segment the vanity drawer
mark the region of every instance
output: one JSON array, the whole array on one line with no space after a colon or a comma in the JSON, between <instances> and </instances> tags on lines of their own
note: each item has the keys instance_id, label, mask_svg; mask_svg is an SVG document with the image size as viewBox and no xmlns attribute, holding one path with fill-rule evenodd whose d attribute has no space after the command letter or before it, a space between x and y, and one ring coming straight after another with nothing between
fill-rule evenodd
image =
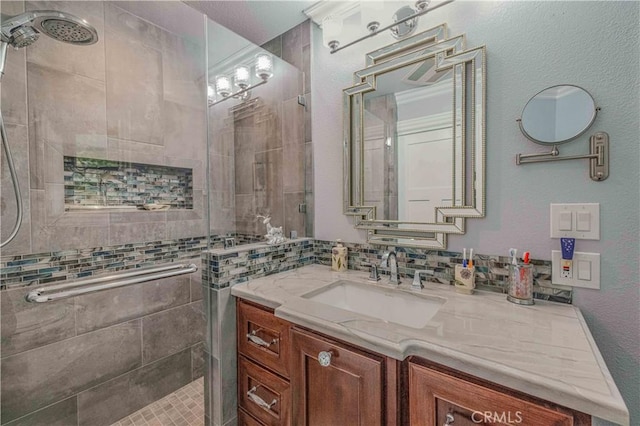
<instances>
[{"instance_id":1,"label":"vanity drawer","mask_svg":"<svg viewBox=\"0 0 640 426\"><path fill-rule=\"evenodd\" d=\"M238 301L238 352L289 379L290 340L289 335L290 323L275 317L273 313L243 301Z\"/></svg>"},{"instance_id":2,"label":"vanity drawer","mask_svg":"<svg viewBox=\"0 0 640 426\"><path fill-rule=\"evenodd\" d=\"M241 356L239 360L238 371L238 399L240 407L267 426L284 425L290 425L291 397L290 384L285 380ZM245 424L252 424L249 419Z\"/></svg>"},{"instance_id":3,"label":"vanity drawer","mask_svg":"<svg viewBox=\"0 0 640 426\"><path fill-rule=\"evenodd\" d=\"M519 395L517 391L503 391L458 377L439 370L410 362L409 367L409 413L411 426L429 426L452 425L459 426L494 425L545 426L585 426L591 424L589 416L540 400Z\"/></svg>"},{"instance_id":4,"label":"vanity drawer","mask_svg":"<svg viewBox=\"0 0 640 426\"><path fill-rule=\"evenodd\" d=\"M257 420L247 413L244 409L240 408L239 407L238 414L238 426L264 426L262 423Z\"/></svg>"}]
</instances>

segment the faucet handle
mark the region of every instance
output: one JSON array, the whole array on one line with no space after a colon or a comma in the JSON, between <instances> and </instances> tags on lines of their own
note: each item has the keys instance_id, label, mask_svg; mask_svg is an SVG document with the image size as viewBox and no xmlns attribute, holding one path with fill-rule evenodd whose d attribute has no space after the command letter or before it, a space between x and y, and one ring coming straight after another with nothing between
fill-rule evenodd
<instances>
[{"instance_id":1,"label":"faucet handle","mask_svg":"<svg viewBox=\"0 0 640 426\"><path fill-rule=\"evenodd\" d=\"M380 277L378 271L377 265L374 263L369 266L371 266L370 273L368 280L374 282L380 281Z\"/></svg>"},{"instance_id":2,"label":"faucet handle","mask_svg":"<svg viewBox=\"0 0 640 426\"><path fill-rule=\"evenodd\" d=\"M415 270L413 281L411 287L414 288L419 289L423 289L424 287L420 274L430 275L434 275L434 271L430 270Z\"/></svg>"},{"instance_id":3,"label":"faucet handle","mask_svg":"<svg viewBox=\"0 0 640 426\"><path fill-rule=\"evenodd\" d=\"M386 251L388 252L384 252L382 256L380 266L384 268L388 267L388 259L390 255L390 252Z\"/></svg>"}]
</instances>

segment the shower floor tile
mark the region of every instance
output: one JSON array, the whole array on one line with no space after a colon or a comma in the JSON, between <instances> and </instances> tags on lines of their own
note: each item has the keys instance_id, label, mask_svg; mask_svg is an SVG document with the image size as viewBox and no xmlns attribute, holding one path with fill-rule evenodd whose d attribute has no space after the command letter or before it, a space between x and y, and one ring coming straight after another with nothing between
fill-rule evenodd
<instances>
[{"instance_id":1,"label":"shower floor tile","mask_svg":"<svg viewBox=\"0 0 640 426\"><path fill-rule=\"evenodd\" d=\"M203 378L199 379L130 415L111 425L112 426L200 426L204 425L204 385Z\"/></svg>"}]
</instances>

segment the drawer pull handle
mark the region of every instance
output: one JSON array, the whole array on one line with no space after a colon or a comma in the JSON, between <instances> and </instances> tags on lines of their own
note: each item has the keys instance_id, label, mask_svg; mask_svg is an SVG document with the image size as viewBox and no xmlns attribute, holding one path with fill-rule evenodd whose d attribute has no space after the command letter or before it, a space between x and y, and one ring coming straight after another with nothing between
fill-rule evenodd
<instances>
[{"instance_id":1,"label":"drawer pull handle","mask_svg":"<svg viewBox=\"0 0 640 426\"><path fill-rule=\"evenodd\" d=\"M270 411L271 407L277 403L277 400L275 399L269 404L254 392L258 391L257 390L259 386L253 386L247 393L247 395L251 401L252 401L262 408L263 408Z\"/></svg>"},{"instance_id":2,"label":"drawer pull handle","mask_svg":"<svg viewBox=\"0 0 640 426\"><path fill-rule=\"evenodd\" d=\"M278 342L278 339L274 339L270 342L268 342L264 340L256 335L256 331L255 330L250 333L247 334L247 338L254 343L260 346L267 348L274 344Z\"/></svg>"},{"instance_id":3,"label":"drawer pull handle","mask_svg":"<svg viewBox=\"0 0 640 426\"><path fill-rule=\"evenodd\" d=\"M330 366L333 353L332 351L320 351L317 358L319 363L322 367L326 367Z\"/></svg>"},{"instance_id":4,"label":"drawer pull handle","mask_svg":"<svg viewBox=\"0 0 640 426\"><path fill-rule=\"evenodd\" d=\"M448 426L452 425L455 421L453 414L449 413L446 416L446 424L445 422L443 426Z\"/></svg>"}]
</instances>

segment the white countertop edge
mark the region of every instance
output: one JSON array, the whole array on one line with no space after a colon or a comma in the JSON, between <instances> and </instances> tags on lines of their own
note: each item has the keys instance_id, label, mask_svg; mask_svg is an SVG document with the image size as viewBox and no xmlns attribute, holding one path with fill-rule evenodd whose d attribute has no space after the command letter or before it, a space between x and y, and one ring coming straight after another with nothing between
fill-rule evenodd
<instances>
[{"instance_id":1,"label":"white countertop edge","mask_svg":"<svg viewBox=\"0 0 640 426\"><path fill-rule=\"evenodd\" d=\"M617 411L615 420L604 417L596 416L606 420L607 420L626 426L630 424L629 412L620 393L606 364L589 329L582 313L579 308L576 308L576 312L580 323L583 328L586 337L590 345L591 345L593 354L600 368L602 373L605 378L611 394L620 403L615 407L610 408Z\"/></svg>"},{"instance_id":2,"label":"white countertop edge","mask_svg":"<svg viewBox=\"0 0 640 426\"><path fill-rule=\"evenodd\" d=\"M599 352L580 310L573 305L572 308L588 341L595 359L605 379L611 397L603 401L602 394L575 387L551 378L529 373L488 360L419 339L406 339L396 343L349 327L341 323L349 323L348 319L339 323L315 316L304 310L296 301L300 299L299 295L293 294L279 301L270 294L263 296L256 292L253 285L258 283L251 281L231 287L231 295L274 309L276 316L290 322L401 361L412 355L423 357L432 361L463 372L590 415L625 426L629 426L629 414L625 404ZM356 313L353 320L363 320ZM267 278L275 279L280 283L279 277L272 276ZM331 284L331 280L316 288Z\"/></svg>"},{"instance_id":3,"label":"white countertop edge","mask_svg":"<svg viewBox=\"0 0 640 426\"><path fill-rule=\"evenodd\" d=\"M587 414L625 426L629 426L629 415L625 405L616 404L612 401L602 401L601 395L595 393L588 395L581 389L577 389L560 382L518 370L478 357L473 356L438 345L413 339L405 340L400 345L387 342L380 338L361 333L338 324L329 322L290 308L285 304L275 308L275 316L290 322L401 361L412 355L418 356L477 377ZM622 397L617 392L617 399Z\"/></svg>"}]
</instances>

